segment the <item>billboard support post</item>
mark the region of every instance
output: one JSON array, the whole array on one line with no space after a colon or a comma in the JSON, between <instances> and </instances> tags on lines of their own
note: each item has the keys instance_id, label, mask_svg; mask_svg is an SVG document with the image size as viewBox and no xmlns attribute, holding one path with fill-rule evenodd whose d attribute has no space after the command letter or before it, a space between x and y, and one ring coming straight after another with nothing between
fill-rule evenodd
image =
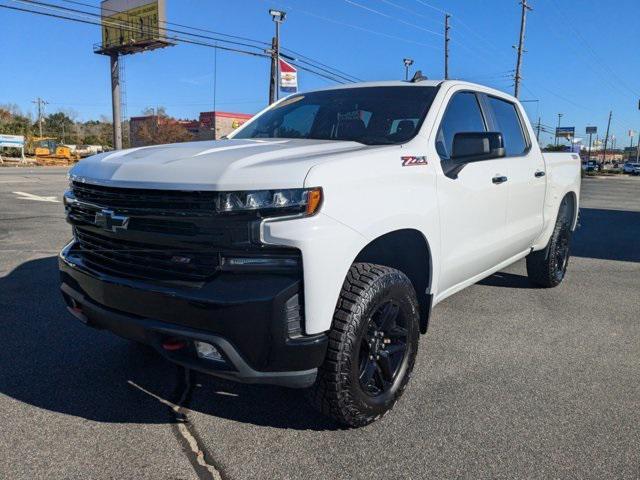
<instances>
[{"instance_id":1,"label":"billboard support post","mask_svg":"<svg viewBox=\"0 0 640 480\"><path fill-rule=\"evenodd\" d=\"M112 95L113 125L113 145L116 150L122 149L121 81L119 67L119 59L121 55L133 54L174 45L166 36L164 27L166 15L165 0L101 0L102 43L94 45L94 53L110 56L110 71Z\"/></svg>"},{"instance_id":2,"label":"billboard support post","mask_svg":"<svg viewBox=\"0 0 640 480\"><path fill-rule=\"evenodd\" d=\"M122 149L122 135L121 112L121 95L119 69L119 54L117 52L110 54L110 68L111 78L112 100L113 128L113 146L116 151Z\"/></svg>"}]
</instances>

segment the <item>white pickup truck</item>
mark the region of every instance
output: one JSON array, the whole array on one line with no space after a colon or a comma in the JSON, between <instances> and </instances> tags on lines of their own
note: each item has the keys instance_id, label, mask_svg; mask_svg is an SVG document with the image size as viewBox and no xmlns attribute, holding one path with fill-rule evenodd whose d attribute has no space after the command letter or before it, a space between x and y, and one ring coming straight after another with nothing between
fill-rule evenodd
<instances>
[{"instance_id":1,"label":"white pickup truck","mask_svg":"<svg viewBox=\"0 0 640 480\"><path fill-rule=\"evenodd\" d=\"M87 324L154 347L168 359L192 369L243 382L266 383L308 389L313 404L339 422L353 427L368 424L388 412L405 389L415 362L420 333L426 333L431 309L445 298L524 257L531 282L543 287L557 286L565 276L572 232L577 222L580 188L580 159L573 153L542 154L521 104L508 94L464 81L423 81L356 84L288 96L261 112L225 140L146 147L100 154L79 162L70 172L70 186L64 197L67 218L73 227L73 240L60 252L61 290L71 313Z\"/></svg>"}]
</instances>

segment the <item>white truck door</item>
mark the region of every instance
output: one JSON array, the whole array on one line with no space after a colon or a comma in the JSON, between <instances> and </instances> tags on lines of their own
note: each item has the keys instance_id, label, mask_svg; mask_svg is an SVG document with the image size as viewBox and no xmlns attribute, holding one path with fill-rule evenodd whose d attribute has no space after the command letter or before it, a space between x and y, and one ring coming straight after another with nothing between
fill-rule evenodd
<instances>
[{"instance_id":1,"label":"white truck door","mask_svg":"<svg viewBox=\"0 0 640 480\"><path fill-rule=\"evenodd\" d=\"M487 95L483 98L491 130L502 132L507 157L509 162L508 197L506 232L510 257L528 250L542 231L543 225L543 212L546 184L544 159L538 148L533 146L522 112L516 104L505 99Z\"/></svg>"},{"instance_id":2,"label":"white truck door","mask_svg":"<svg viewBox=\"0 0 640 480\"><path fill-rule=\"evenodd\" d=\"M508 169L510 161L504 158L499 158L470 163L461 170L456 179L443 175L438 176L438 196L441 230L441 264L438 289L441 293L493 267L508 258L504 253L508 182L503 181L511 175ZM485 132L488 125L481 110L478 96L475 92L463 91L454 94L449 101L436 134L436 149L441 161L449 159L452 149L454 134L464 132Z\"/></svg>"}]
</instances>

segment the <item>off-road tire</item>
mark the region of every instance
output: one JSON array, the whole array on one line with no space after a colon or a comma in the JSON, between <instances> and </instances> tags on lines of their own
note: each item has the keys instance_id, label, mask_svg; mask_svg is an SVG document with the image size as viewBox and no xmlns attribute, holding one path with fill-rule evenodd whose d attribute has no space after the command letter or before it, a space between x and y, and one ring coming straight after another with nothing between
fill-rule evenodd
<instances>
[{"instance_id":1,"label":"off-road tire","mask_svg":"<svg viewBox=\"0 0 640 480\"><path fill-rule=\"evenodd\" d=\"M350 427L359 427L369 424L387 413L401 396L409 380L415 362L419 337L419 309L415 291L412 284L405 274L393 268L369 263L353 263L343 284L333 319L325 361L319 370L316 382L309 392L309 398L313 406L324 414L331 417L341 424ZM369 397L362 385L358 371L361 360L361 343L370 333L375 312L388 303L398 310L406 329L406 348L393 381L387 392L379 398Z\"/></svg>"},{"instance_id":2,"label":"off-road tire","mask_svg":"<svg viewBox=\"0 0 640 480\"><path fill-rule=\"evenodd\" d=\"M542 250L530 253L526 258L527 273L530 280L537 285L546 288L556 287L561 283L565 276L570 257L571 225L573 217L568 197L566 197L562 200L552 235L546 247ZM559 255L563 255L561 260L559 260ZM564 254L559 253L564 250Z\"/></svg>"}]
</instances>

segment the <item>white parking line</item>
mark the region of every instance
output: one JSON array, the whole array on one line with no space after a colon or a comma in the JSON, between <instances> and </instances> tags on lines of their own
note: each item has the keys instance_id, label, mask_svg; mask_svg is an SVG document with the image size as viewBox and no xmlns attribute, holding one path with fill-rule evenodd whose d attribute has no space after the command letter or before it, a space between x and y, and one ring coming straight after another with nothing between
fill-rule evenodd
<instances>
[{"instance_id":1,"label":"white parking line","mask_svg":"<svg viewBox=\"0 0 640 480\"><path fill-rule=\"evenodd\" d=\"M36 201L56 203L59 203L55 196L41 196L24 192L18 192L12 192L20 198L22 199Z\"/></svg>"}]
</instances>

